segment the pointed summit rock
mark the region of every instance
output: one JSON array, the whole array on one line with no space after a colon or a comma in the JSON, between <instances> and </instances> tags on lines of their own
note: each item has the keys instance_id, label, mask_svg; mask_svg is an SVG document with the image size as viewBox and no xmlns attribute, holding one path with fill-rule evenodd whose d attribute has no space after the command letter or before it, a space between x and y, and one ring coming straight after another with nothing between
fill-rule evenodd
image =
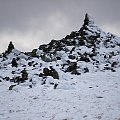
<instances>
[{"instance_id":1,"label":"pointed summit rock","mask_svg":"<svg viewBox=\"0 0 120 120\"><path fill-rule=\"evenodd\" d=\"M86 12L84 22L84 26L87 25L93 25L94 23L94 21L92 17L87 13Z\"/></svg>"},{"instance_id":2,"label":"pointed summit rock","mask_svg":"<svg viewBox=\"0 0 120 120\"><path fill-rule=\"evenodd\" d=\"M93 17L92 17L87 13L86 12L84 21L83 25L78 32L79 32L80 36L85 37L85 35L93 35L93 36L97 33L96 37L97 36L99 36L97 35L101 32L100 31L102 32L100 28L96 25L95 26L94 21ZM91 28L92 28L92 29L91 30Z\"/></svg>"},{"instance_id":3,"label":"pointed summit rock","mask_svg":"<svg viewBox=\"0 0 120 120\"><path fill-rule=\"evenodd\" d=\"M14 48L14 46L11 40L8 46L7 51L8 54L11 53Z\"/></svg>"}]
</instances>

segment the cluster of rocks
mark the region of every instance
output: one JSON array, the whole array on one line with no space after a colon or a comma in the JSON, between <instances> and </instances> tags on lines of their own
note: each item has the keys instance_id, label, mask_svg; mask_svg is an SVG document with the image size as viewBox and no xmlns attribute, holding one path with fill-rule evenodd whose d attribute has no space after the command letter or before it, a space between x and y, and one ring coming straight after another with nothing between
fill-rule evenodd
<instances>
[{"instance_id":1,"label":"cluster of rocks","mask_svg":"<svg viewBox=\"0 0 120 120\"><path fill-rule=\"evenodd\" d=\"M4 80L16 83L19 83L17 84L25 82L27 79L28 81L28 73L25 68L20 72L21 76L17 76L10 79L10 77L6 77L2 78ZM15 74L16 71L12 71L12 74Z\"/></svg>"},{"instance_id":2,"label":"cluster of rocks","mask_svg":"<svg viewBox=\"0 0 120 120\"><path fill-rule=\"evenodd\" d=\"M2 80L0 80L1 83L3 79L5 81L9 81L13 83L15 83L9 87L9 90L12 90L14 86L15 87L17 85L21 84L19 83L24 83L27 79L28 81L28 73L25 68L21 71L21 76L17 76L10 78L9 76L3 77L5 78L1 77ZM12 71L12 74L15 74L16 71ZM17 83L18 84L16 84L16 83Z\"/></svg>"},{"instance_id":3,"label":"cluster of rocks","mask_svg":"<svg viewBox=\"0 0 120 120\"><path fill-rule=\"evenodd\" d=\"M59 75L57 71L56 71L51 65L49 70L49 68L45 68L43 69L43 73L40 73L39 77L45 77L50 76L54 78L55 79L59 79Z\"/></svg>"},{"instance_id":4,"label":"cluster of rocks","mask_svg":"<svg viewBox=\"0 0 120 120\"><path fill-rule=\"evenodd\" d=\"M38 49L33 49L31 52L21 53L28 57L25 57L25 61L30 61L25 63L28 63L26 64L20 64L19 60L23 58L19 57L15 54L11 61L11 64L12 68L27 67L33 67L33 70L38 68L38 66L40 71L39 71L38 77L40 77L44 80L43 84L45 84L46 80L47 77L50 76L54 79L60 79L60 77L58 73L56 68L66 73L70 73L76 75L80 75L83 71L83 73L90 72L91 69L86 65L92 65L98 69L100 69L100 66L102 63L103 67L104 65L103 70L110 70L115 73L115 68L120 67L120 64L118 59L112 59L119 55L120 55L120 51L118 49L120 47L120 43L118 41L114 41L116 40L115 36L109 33L103 33L99 28L94 25L94 22L91 17L87 14L86 13L83 26L77 31L73 31L62 39L60 40L53 40L48 44L40 45ZM15 78L11 79L8 77L3 78L4 80L8 80L13 81L17 83L25 82L28 78L28 74L29 74L26 69L25 69L20 72L21 76L13 77ZM3 60L0 62L7 60L8 55L13 52L14 46L12 42L10 42L7 49L0 57L0 58L3 57ZM56 66L57 66L57 64L61 59L61 63L60 67L55 67L50 66L50 68L46 67L51 64L48 64L54 62ZM39 61L45 62L47 64L43 69L43 67ZM101 51L101 47L103 47L106 51L107 52L100 53ZM37 59L38 62L34 62L33 58ZM87 66L85 66L81 67L83 63ZM15 74L15 71L12 71L12 74ZM53 86L56 88L57 86L58 85Z\"/></svg>"}]
</instances>

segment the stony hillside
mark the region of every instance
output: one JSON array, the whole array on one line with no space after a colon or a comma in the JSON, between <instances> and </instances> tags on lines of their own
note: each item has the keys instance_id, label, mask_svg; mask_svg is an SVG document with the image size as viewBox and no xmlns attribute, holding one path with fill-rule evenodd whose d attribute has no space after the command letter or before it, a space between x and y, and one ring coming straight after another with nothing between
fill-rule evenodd
<instances>
[{"instance_id":1,"label":"stony hillside","mask_svg":"<svg viewBox=\"0 0 120 120\"><path fill-rule=\"evenodd\" d=\"M30 52L22 52L16 49L16 48L12 42L10 42L6 51L0 54L0 120L99 120L120 120L120 81L119 77L120 69L120 38L110 33L103 32L96 24L95 26L93 19L86 13L84 22L82 27L78 31L74 31L60 40L53 40L48 44L40 45L38 49L34 49Z\"/></svg>"},{"instance_id":2,"label":"stony hillside","mask_svg":"<svg viewBox=\"0 0 120 120\"><path fill-rule=\"evenodd\" d=\"M33 49L32 52L27 52L25 53L20 51L16 49L12 42L11 41L6 51L0 55L0 69L1 73L0 77L1 81L5 80L8 81L13 82L16 84L14 85L21 83L28 81L29 81L31 85L30 86L32 87L33 76L39 80L40 79L41 80L41 84L47 84L45 83L50 80L46 80L50 78L51 82L51 84L54 84L55 79L59 79L60 82L61 80L63 75L67 77L68 76L72 74L75 75L80 75L84 73L91 72L103 71L109 70L115 73L116 69L116 68L120 67L120 38L110 33L106 33L101 30L100 28L95 25L93 19L87 14L86 13L83 26L77 31L73 31L68 35L64 38L60 40L53 40L48 44L40 45L38 49Z\"/></svg>"}]
</instances>

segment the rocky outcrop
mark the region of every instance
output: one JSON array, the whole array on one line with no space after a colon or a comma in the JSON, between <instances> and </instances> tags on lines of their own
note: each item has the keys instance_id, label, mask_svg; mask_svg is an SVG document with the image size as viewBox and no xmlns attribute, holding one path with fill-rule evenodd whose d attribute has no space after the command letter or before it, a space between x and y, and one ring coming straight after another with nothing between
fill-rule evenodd
<instances>
[{"instance_id":1,"label":"rocky outcrop","mask_svg":"<svg viewBox=\"0 0 120 120\"><path fill-rule=\"evenodd\" d=\"M17 83L27 82L29 81L31 85L28 87L31 88L35 85L32 84L36 84L31 80L34 79L38 79L42 81L41 84L42 85L49 83L55 86L52 88L56 89L59 85L58 84L53 82L55 79L61 80L63 76L60 74L69 75L80 75L89 72L106 71L110 70L108 71L116 72L116 70L120 65L119 58L120 60L120 38L112 34L108 33L106 33L94 24L94 20L93 19L90 15L86 14L85 17L84 22L81 28L77 31L73 31L60 40L53 40L48 44L40 45L38 49L33 49L32 52L21 52L14 48L14 46L12 42L8 45L7 51L1 54L0 57L0 70L2 71L6 71L6 73L10 73L8 72L9 70L11 74L6 75L1 77L1 81L4 80ZM47 81L48 78L52 79L53 81L51 82ZM27 70L25 69L23 68L27 68Z\"/></svg>"}]
</instances>

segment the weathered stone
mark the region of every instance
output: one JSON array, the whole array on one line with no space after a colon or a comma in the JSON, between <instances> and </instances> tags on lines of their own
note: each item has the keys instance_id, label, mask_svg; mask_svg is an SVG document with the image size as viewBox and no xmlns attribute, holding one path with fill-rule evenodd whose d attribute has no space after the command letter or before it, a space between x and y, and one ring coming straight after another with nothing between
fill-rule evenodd
<instances>
[{"instance_id":1,"label":"weathered stone","mask_svg":"<svg viewBox=\"0 0 120 120\"><path fill-rule=\"evenodd\" d=\"M45 76L49 76L50 70L48 68L44 68L43 71L43 72Z\"/></svg>"},{"instance_id":2,"label":"weathered stone","mask_svg":"<svg viewBox=\"0 0 120 120\"><path fill-rule=\"evenodd\" d=\"M66 71L67 72L71 72L76 69L77 69L77 63L75 62L71 62L69 66Z\"/></svg>"},{"instance_id":3,"label":"weathered stone","mask_svg":"<svg viewBox=\"0 0 120 120\"><path fill-rule=\"evenodd\" d=\"M33 49L31 53L32 58L33 57L37 57L37 53L36 55L37 49Z\"/></svg>"},{"instance_id":4,"label":"weathered stone","mask_svg":"<svg viewBox=\"0 0 120 120\"><path fill-rule=\"evenodd\" d=\"M75 56L73 55L69 55L68 58L73 59L75 59Z\"/></svg>"},{"instance_id":5,"label":"weathered stone","mask_svg":"<svg viewBox=\"0 0 120 120\"><path fill-rule=\"evenodd\" d=\"M21 71L22 75L22 79L25 80L29 79L28 78L28 74L25 68L23 68L25 69Z\"/></svg>"},{"instance_id":6,"label":"weathered stone","mask_svg":"<svg viewBox=\"0 0 120 120\"><path fill-rule=\"evenodd\" d=\"M17 85L11 85L9 88L9 90L12 90L14 86L15 87Z\"/></svg>"},{"instance_id":7,"label":"weathered stone","mask_svg":"<svg viewBox=\"0 0 120 120\"><path fill-rule=\"evenodd\" d=\"M17 67L18 65L15 58L13 58L12 61L12 67Z\"/></svg>"},{"instance_id":8,"label":"weathered stone","mask_svg":"<svg viewBox=\"0 0 120 120\"><path fill-rule=\"evenodd\" d=\"M56 82L54 85L54 89L56 89L58 85Z\"/></svg>"},{"instance_id":9,"label":"weathered stone","mask_svg":"<svg viewBox=\"0 0 120 120\"><path fill-rule=\"evenodd\" d=\"M86 67L85 69L84 67L84 73L90 72L88 71L90 70Z\"/></svg>"},{"instance_id":10,"label":"weathered stone","mask_svg":"<svg viewBox=\"0 0 120 120\"><path fill-rule=\"evenodd\" d=\"M82 73L79 73L76 69L72 71L71 74L80 75Z\"/></svg>"},{"instance_id":11,"label":"weathered stone","mask_svg":"<svg viewBox=\"0 0 120 120\"><path fill-rule=\"evenodd\" d=\"M43 77L43 73L41 73L40 72L39 77Z\"/></svg>"},{"instance_id":12,"label":"weathered stone","mask_svg":"<svg viewBox=\"0 0 120 120\"><path fill-rule=\"evenodd\" d=\"M111 67L115 67L118 63L117 62L113 62L111 65Z\"/></svg>"},{"instance_id":13,"label":"weathered stone","mask_svg":"<svg viewBox=\"0 0 120 120\"><path fill-rule=\"evenodd\" d=\"M59 79L59 77L58 73L55 69L50 71L50 76L51 76L55 79Z\"/></svg>"},{"instance_id":14,"label":"weathered stone","mask_svg":"<svg viewBox=\"0 0 120 120\"><path fill-rule=\"evenodd\" d=\"M32 66L32 62L28 62L28 65L31 66Z\"/></svg>"},{"instance_id":15,"label":"weathered stone","mask_svg":"<svg viewBox=\"0 0 120 120\"><path fill-rule=\"evenodd\" d=\"M57 60L61 60L61 57L57 57L56 56Z\"/></svg>"},{"instance_id":16,"label":"weathered stone","mask_svg":"<svg viewBox=\"0 0 120 120\"><path fill-rule=\"evenodd\" d=\"M85 56L81 56L80 61L90 62L90 59Z\"/></svg>"},{"instance_id":17,"label":"weathered stone","mask_svg":"<svg viewBox=\"0 0 120 120\"><path fill-rule=\"evenodd\" d=\"M7 51L6 51L8 54L11 53L14 48L14 46L10 40L10 42L8 46Z\"/></svg>"},{"instance_id":18,"label":"weathered stone","mask_svg":"<svg viewBox=\"0 0 120 120\"><path fill-rule=\"evenodd\" d=\"M4 80L9 81L11 79L8 77L3 78Z\"/></svg>"},{"instance_id":19,"label":"weathered stone","mask_svg":"<svg viewBox=\"0 0 120 120\"><path fill-rule=\"evenodd\" d=\"M81 46L85 45L85 44L84 40L79 40L79 45Z\"/></svg>"}]
</instances>

